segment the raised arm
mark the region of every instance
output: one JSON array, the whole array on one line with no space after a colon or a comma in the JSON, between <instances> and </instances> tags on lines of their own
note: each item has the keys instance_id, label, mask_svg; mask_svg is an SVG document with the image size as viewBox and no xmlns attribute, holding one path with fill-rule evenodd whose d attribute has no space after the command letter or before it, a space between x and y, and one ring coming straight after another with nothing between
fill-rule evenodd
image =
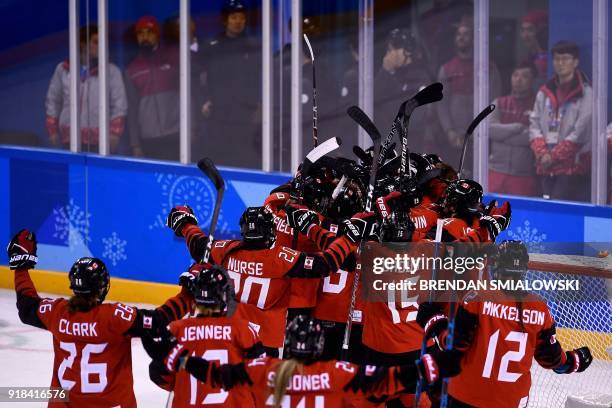
<instances>
[{"instance_id":1,"label":"raised arm","mask_svg":"<svg viewBox=\"0 0 612 408\"><path fill-rule=\"evenodd\" d=\"M46 329L46 327L39 317L37 311L42 300L38 294L30 277L29 270L35 266L38 260L36 253L37 251L37 241L34 233L25 229L18 232L11 241L7 248L10 269L15 271L14 276L15 289L17 297L17 306L19 317L22 322L39 328Z\"/></svg>"}]
</instances>

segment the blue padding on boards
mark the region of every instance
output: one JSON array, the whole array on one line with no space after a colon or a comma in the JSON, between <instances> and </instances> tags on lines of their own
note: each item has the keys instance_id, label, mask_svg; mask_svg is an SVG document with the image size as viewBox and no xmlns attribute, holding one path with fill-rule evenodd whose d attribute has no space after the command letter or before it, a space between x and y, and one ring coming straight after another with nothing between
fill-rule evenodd
<instances>
[{"instance_id":1,"label":"blue padding on boards","mask_svg":"<svg viewBox=\"0 0 612 408\"><path fill-rule=\"evenodd\" d=\"M59 208L66 206L69 200L68 177L69 164L53 162L12 158L10 162L10 186L9 190L10 208L10 232L14 233L23 228L28 228L37 232L39 242L60 245L65 244L65 240L59 238L55 232L47 229L46 220Z\"/></svg>"}]
</instances>

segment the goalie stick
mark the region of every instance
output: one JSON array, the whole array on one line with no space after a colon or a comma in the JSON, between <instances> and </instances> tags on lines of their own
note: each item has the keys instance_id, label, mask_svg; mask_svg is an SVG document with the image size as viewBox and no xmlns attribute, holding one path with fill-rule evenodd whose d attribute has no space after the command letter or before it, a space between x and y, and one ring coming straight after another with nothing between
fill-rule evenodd
<instances>
[{"instance_id":1,"label":"goalie stick","mask_svg":"<svg viewBox=\"0 0 612 408\"><path fill-rule=\"evenodd\" d=\"M403 125L403 119L410 116L415 109L420 106L438 101L443 98L442 89L443 91L443 84L436 82L425 87L418 92L412 97L401 104L395 117L390 131L385 140L381 152L381 161L386 156L388 148L392 141L394 136L397 132L398 128ZM407 122L406 120L405 126L407 126ZM379 166L383 163L379 162Z\"/></svg>"},{"instance_id":2,"label":"goalie stick","mask_svg":"<svg viewBox=\"0 0 612 408\"><path fill-rule=\"evenodd\" d=\"M316 100L317 93L316 84L316 79L315 60L313 50L310 42L307 35L304 32L303 36L309 51L312 63L312 109L313 121L312 130L313 142L315 149L318 145L318 108Z\"/></svg>"},{"instance_id":3,"label":"goalie stick","mask_svg":"<svg viewBox=\"0 0 612 408\"><path fill-rule=\"evenodd\" d=\"M301 165L300 175L296 177L301 177L302 181L299 185L299 191L297 192L298 202L301 206L303 202L304 188L304 178L307 176L312 165L322 157L338 149L343 141L338 137L332 137L316 147L307 154ZM297 249L298 233L294 228L293 232L292 243L292 249Z\"/></svg>"},{"instance_id":4,"label":"goalie stick","mask_svg":"<svg viewBox=\"0 0 612 408\"><path fill-rule=\"evenodd\" d=\"M460 158L457 177L460 179L462 174L462 170L467 148L467 144L469 139L472 135L476 127L491 113L495 110L495 105L491 104L481 111L471 123L467 129L464 138L461 157Z\"/></svg>"},{"instance_id":5,"label":"goalie stick","mask_svg":"<svg viewBox=\"0 0 612 408\"><path fill-rule=\"evenodd\" d=\"M209 259L215 232L221 207L221 205L225 189L225 184L222 177L210 158L203 158L197 162L198 168L209 178L214 185L217 192L217 195L207 239L206 247L200 263L207 263Z\"/></svg>"},{"instance_id":6,"label":"goalie stick","mask_svg":"<svg viewBox=\"0 0 612 408\"><path fill-rule=\"evenodd\" d=\"M372 140L374 145L372 163L366 201L365 209L366 213L371 211L379 156L381 152L381 134L368 116L358 106L350 106L347 111L348 115L365 130ZM347 362L350 336L352 325L352 318L354 311L356 301L356 297L360 276L360 266L359 258L364 244L362 239L356 252L357 264L355 271L353 286L351 293L351 297L342 347L341 360Z\"/></svg>"}]
</instances>

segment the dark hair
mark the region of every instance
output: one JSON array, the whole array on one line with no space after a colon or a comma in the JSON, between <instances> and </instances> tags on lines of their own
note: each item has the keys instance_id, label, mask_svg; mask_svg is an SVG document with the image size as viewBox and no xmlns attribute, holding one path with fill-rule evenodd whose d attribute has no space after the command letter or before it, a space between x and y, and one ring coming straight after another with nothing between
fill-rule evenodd
<instances>
[{"instance_id":1,"label":"dark hair","mask_svg":"<svg viewBox=\"0 0 612 408\"><path fill-rule=\"evenodd\" d=\"M70 314L77 312L86 312L92 309L99 304L97 296L93 295L89 295L75 294L68 301L68 310Z\"/></svg>"},{"instance_id":2,"label":"dark hair","mask_svg":"<svg viewBox=\"0 0 612 408\"><path fill-rule=\"evenodd\" d=\"M535 67L531 62L526 61L520 63L515 66L512 72L514 73L514 71L521 69L528 69L534 77L537 76L537 71Z\"/></svg>"},{"instance_id":3,"label":"dark hair","mask_svg":"<svg viewBox=\"0 0 612 408\"><path fill-rule=\"evenodd\" d=\"M98 28L96 24L89 24L91 25L81 27L79 33L79 38L80 44L84 44L88 42L91 37L98 34Z\"/></svg>"},{"instance_id":4,"label":"dark hair","mask_svg":"<svg viewBox=\"0 0 612 408\"><path fill-rule=\"evenodd\" d=\"M577 44L571 41L561 40L554 45L551 50L551 55L558 54L570 54L575 58L579 58L579 48Z\"/></svg>"}]
</instances>

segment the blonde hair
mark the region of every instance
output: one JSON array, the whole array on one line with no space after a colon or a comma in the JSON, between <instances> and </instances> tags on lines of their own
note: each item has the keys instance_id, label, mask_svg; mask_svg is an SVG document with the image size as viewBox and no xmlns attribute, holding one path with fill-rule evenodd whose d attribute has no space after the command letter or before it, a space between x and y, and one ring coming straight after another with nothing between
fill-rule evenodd
<instances>
[{"instance_id":1,"label":"blonde hair","mask_svg":"<svg viewBox=\"0 0 612 408\"><path fill-rule=\"evenodd\" d=\"M294 359L280 361L276 368L276 373L274 381L273 399L275 408L279 408L281 404L282 399L285 394L291 378L296 370L301 374L303 371L303 364L300 360Z\"/></svg>"},{"instance_id":2,"label":"blonde hair","mask_svg":"<svg viewBox=\"0 0 612 408\"><path fill-rule=\"evenodd\" d=\"M219 314L221 310L217 307L213 308L207 306L195 304L195 309L196 315L200 315L206 317L214 316L215 314Z\"/></svg>"}]
</instances>

